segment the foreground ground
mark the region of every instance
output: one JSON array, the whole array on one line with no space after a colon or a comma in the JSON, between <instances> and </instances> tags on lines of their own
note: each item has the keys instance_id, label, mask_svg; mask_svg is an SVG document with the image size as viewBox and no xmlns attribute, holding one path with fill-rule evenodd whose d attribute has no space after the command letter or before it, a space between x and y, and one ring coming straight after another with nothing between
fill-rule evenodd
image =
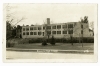
<instances>
[{"instance_id":1,"label":"foreground ground","mask_svg":"<svg viewBox=\"0 0 100 66\"><path fill-rule=\"evenodd\" d=\"M61 50L94 50L94 44L92 43L83 43L83 47L81 42L80 44L78 43L74 43L72 46L71 43L57 43L55 44L57 45L53 46L50 44L49 44L46 46L42 46L41 43L35 43L33 44L15 44L14 47L9 47L12 48L25 49L48 49Z\"/></svg>"},{"instance_id":2,"label":"foreground ground","mask_svg":"<svg viewBox=\"0 0 100 66\"><path fill-rule=\"evenodd\" d=\"M57 45L53 46L49 44L46 46L42 46L41 43L35 43L33 44L15 44L14 47L6 48L7 52L6 50L6 58L9 59L66 59L64 58L68 59L81 58L79 59L84 58L92 58L93 57L94 49L94 44L92 43L83 43L83 47L82 44L76 43L75 42L72 46L70 43L57 43L55 44ZM55 51L56 50L58 51Z\"/></svg>"},{"instance_id":3,"label":"foreground ground","mask_svg":"<svg viewBox=\"0 0 100 66\"><path fill-rule=\"evenodd\" d=\"M93 59L94 58L93 54L68 54L54 53L42 53L28 52L22 52L10 51L6 51L6 55L7 53L6 58L9 60L13 59L11 60L16 59L68 59L66 60L71 59L78 59L76 60L80 59L84 60L85 59Z\"/></svg>"}]
</instances>

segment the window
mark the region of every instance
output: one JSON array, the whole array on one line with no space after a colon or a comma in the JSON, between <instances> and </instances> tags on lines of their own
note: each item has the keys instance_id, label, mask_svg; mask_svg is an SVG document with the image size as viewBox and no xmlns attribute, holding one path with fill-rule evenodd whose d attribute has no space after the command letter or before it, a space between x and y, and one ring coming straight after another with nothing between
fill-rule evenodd
<instances>
[{"instance_id":1,"label":"window","mask_svg":"<svg viewBox=\"0 0 100 66\"><path fill-rule=\"evenodd\" d=\"M53 34L56 34L56 31L53 31Z\"/></svg>"},{"instance_id":2,"label":"window","mask_svg":"<svg viewBox=\"0 0 100 66\"><path fill-rule=\"evenodd\" d=\"M63 34L67 34L67 31L63 31Z\"/></svg>"},{"instance_id":3,"label":"window","mask_svg":"<svg viewBox=\"0 0 100 66\"><path fill-rule=\"evenodd\" d=\"M38 30L41 30L41 27L38 27Z\"/></svg>"},{"instance_id":4,"label":"window","mask_svg":"<svg viewBox=\"0 0 100 66\"><path fill-rule=\"evenodd\" d=\"M37 35L37 32L34 32L34 35Z\"/></svg>"},{"instance_id":5,"label":"window","mask_svg":"<svg viewBox=\"0 0 100 66\"><path fill-rule=\"evenodd\" d=\"M61 25L57 25L57 29L61 29Z\"/></svg>"},{"instance_id":6,"label":"window","mask_svg":"<svg viewBox=\"0 0 100 66\"><path fill-rule=\"evenodd\" d=\"M33 30L33 27L30 27L30 30Z\"/></svg>"},{"instance_id":7,"label":"window","mask_svg":"<svg viewBox=\"0 0 100 66\"><path fill-rule=\"evenodd\" d=\"M43 35L44 37L44 33L43 31Z\"/></svg>"},{"instance_id":8,"label":"window","mask_svg":"<svg viewBox=\"0 0 100 66\"><path fill-rule=\"evenodd\" d=\"M81 28L83 28L83 25L81 25Z\"/></svg>"},{"instance_id":9,"label":"window","mask_svg":"<svg viewBox=\"0 0 100 66\"><path fill-rule=\"evenodd\" d=\"M81 34L83 34L83 30L81 30Z\"/></svg>"},{"instance_id":10,"label":"window","mask_svg":"<svg viewBox=\"0 0 100 66\"><path fill-rule=\"evenodd\" d=\"M29 35L29 32L26 32L27 35Z\"/></svg>"},{"instance_id":11,"label":"window","mask_svg":"<svg viewBox=\"0 0 100 66\"><path fill-rule=\"evenodd\" d=\"M20 31L21 33L21 28Z\"/></svg>"},{"instance_id":12,"label":"window","mask_svg":"<svg viewBox=\"0 0 100 66\"><path fill-rule=\"evenodd\" d=\"M26 28L26 31L29 31L29 28Z\"/></svg>"},{"instance_id":13,"label":"window","mask_svg":"<svg viewBox=\"0 0 100 66\"><path fill-rule=\"evenodd\" d=\"M37 27L34 27L34 30L37 30Z\"/></svg>"},{"instance_id":14,"label":"window","mask_svg":"<svg viewBox=\"0 0 100 66\"><path fill-rule=\"evenodd\" d=\"M50 33L51 35L51 31L47 31L48 36Z\"/></svg>"},{"instance_id":15,"label":"window","mask_svg":"<svg viewBox=\"0 0 100 66\"><path fill-rule=\"evenodd\" d=\"M47 26L47 29L51 29L51 26Z\"/></svg>"},{"instance_id":16,"label":"window","mask_svg":"<svg viewBox=\"0 0 100 66\"><path fill-rule=\"evenodd\" d=\"M23 35L25 35L25 32L23 32Z\"/></svg>"},{"instance_id":17,"label":"window","mask_svg":"<svg viewBox=\"0 0 100 66\"><path fill-rule=\"evenodd\" d=\"M30 35L33 35L33 32L30 32Z\"/></svg>"},{"instance_id":18,"label":"window","mask_svg":"<svg viewBox=\"0 0 100 66\"><path fill-rule=\"evenodd\" d=\"M73 30L69 30L68 32L69 34L73 34Z\"/></svg>"},{"instance_id":19,"label":"window","mask_svg":"<svg viewBox=\"0 0 100 66\"><path fill-rule=\"evenodd\" d=\"M43 27L43 31L45 29L44 25Z\"/></svg>"},{"instance_id":20,"label":"window","mask_svg":"<svg viewBox=\"0 0 100 66\"><path fill-rule=\"evenodd\" d=\"M25 28L23 28L23 31L25 31Z\"/></svg>"},{"instance_id":21,"label":"window","mask_svg":"<svg viewBox=\"0 0 100 66\"><path fill-rule=\"evenodd\" d=\"M51 29L56 29L56 25L51 27L53 28Z\"/></svg>"},{"instance_id":22,"label":"window","mask_svg":"<svg viewBox=\"0 0 100 66\"><path fill-rule=\"evenodd\" d=\"M61 31L57 31L57 34L61 34Z\"/></svg>"},{"instance_id":23,"label":"window","mask_svg":"<svg viewBox=\"0 0 100 66\"><path fill-rule=\"evenodd\" d=\"M67 28L67 25L63 25L63 28Z\"/></svg>"},{"instance_id":24,"label":"window","mask_svg":"<svg viewBox=\"0 0 100 66\"><path fill-rule=\"evenodd\" d=\"M73 28L73 24L68 24L68 28Z\"/></svg>"},{"instance_id":25,"label":"window","mask_svg":"<svg viewBox=\"0 0 100 66\"><path fill-rule=\"evenodd\" d=\"M41 35L41 32L38 32L38 35Z\"/></svg>"}]
</instances>

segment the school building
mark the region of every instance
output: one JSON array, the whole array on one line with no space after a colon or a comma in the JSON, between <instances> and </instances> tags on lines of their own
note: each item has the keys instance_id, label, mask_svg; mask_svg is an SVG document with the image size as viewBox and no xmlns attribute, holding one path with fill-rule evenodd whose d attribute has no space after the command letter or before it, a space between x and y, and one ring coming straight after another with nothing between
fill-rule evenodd
<instances>
[{"instance_id":1,"label":"school building","mask_svg":"<svg viewBox=\"0 0 100 66\"><path fill-rule=\"evenodd\" d=\"M30 25L22 26L22 32L21 30L22 36L22 38L42 38L48 36L50 37L53 36L56 38L64 38L62 37L66 38L69 38L70 36L77 37L93 37L93 34L90 33L89 28L89 24L88 23L76 22L70 22L60 23L54 24L50 24L50 18L47 18L47 23L42 25L32 25L28 26Z\"/></svg>"}]
</instances>

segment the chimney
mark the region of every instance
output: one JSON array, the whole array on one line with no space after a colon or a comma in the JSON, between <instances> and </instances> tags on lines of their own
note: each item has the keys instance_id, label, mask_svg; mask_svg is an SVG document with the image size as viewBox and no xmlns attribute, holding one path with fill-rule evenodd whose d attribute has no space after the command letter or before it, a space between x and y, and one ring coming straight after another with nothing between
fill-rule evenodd
<instances>
[{"instance_id":1,"label":"chimney","mask_svg":"<svg viewBox=\"0 0 100 66\"><path fill-rule=\"evenodd\" d=\"M47 18L47 23L49 26L50 22L50 18Z\"/></svg>"}]
</instances>

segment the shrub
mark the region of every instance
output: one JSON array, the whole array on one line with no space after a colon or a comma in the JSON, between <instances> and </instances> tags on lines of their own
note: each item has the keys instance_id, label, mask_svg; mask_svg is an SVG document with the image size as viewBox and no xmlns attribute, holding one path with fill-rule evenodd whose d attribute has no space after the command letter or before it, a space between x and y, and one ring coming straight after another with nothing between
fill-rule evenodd
<instances>
[{"instance_id":1,"label":"shrub","mask_svg":"<svg viewBox=\"0 0 100 66\"><path fill-rule=\"evenodd\" d=\"M46 40L42 41L42 46L46 46L47 44Z\"/></svg>"},{"instance_id":2,"label":"shrub","mask_svg":"<svg viewBox=\"0 0 100 66\"><path fill-rule=\"evenodd\" d=\"M29 39L29 43L41 43L42 42L42 38L38 38L34 39Z\"/></svg>"},{"instance_id":3,"label":"shrub","mask_svg":"<svg viewBox=\"0 0 100 66\"><path fill-rule=\"evenodd\" d=\"M62 39L55 38L55 42L58 43L80 43L78 42L85 43L94 43L94 38L90 37L85 37L81 38L77 37L73 37L72 40L69 38L65 39L67 38L60 38Z\"/></svg>"},{"instance_id":4,"label":"shrub","mask_svg":"<svg viewBox=\"0 0 100 66\"><path fill-rule=\"evenodd\" d=\"M55 45L55 39L53 35L50 42L50 44Z\"/></svg>"},{"instance_id":5,"label":"shrub","mask_svg":"<svg viewBox=\"0 0 100 66\"><path fill-rule=\"evenodd\" d=\"M6 42L6 47L13 47L14 45L14 43L8 42Z\"/></svg>"},{"instance_id":6,"label":"shrub","mask_svg":"<svg viewBox=\"0 0 100 66\"><path fill-rule=\"evenodd\" d=\"M82 37L83 43L94 43L94 38L92 37L84 37L83 39Z\"/></svg>"}]
</instances>

